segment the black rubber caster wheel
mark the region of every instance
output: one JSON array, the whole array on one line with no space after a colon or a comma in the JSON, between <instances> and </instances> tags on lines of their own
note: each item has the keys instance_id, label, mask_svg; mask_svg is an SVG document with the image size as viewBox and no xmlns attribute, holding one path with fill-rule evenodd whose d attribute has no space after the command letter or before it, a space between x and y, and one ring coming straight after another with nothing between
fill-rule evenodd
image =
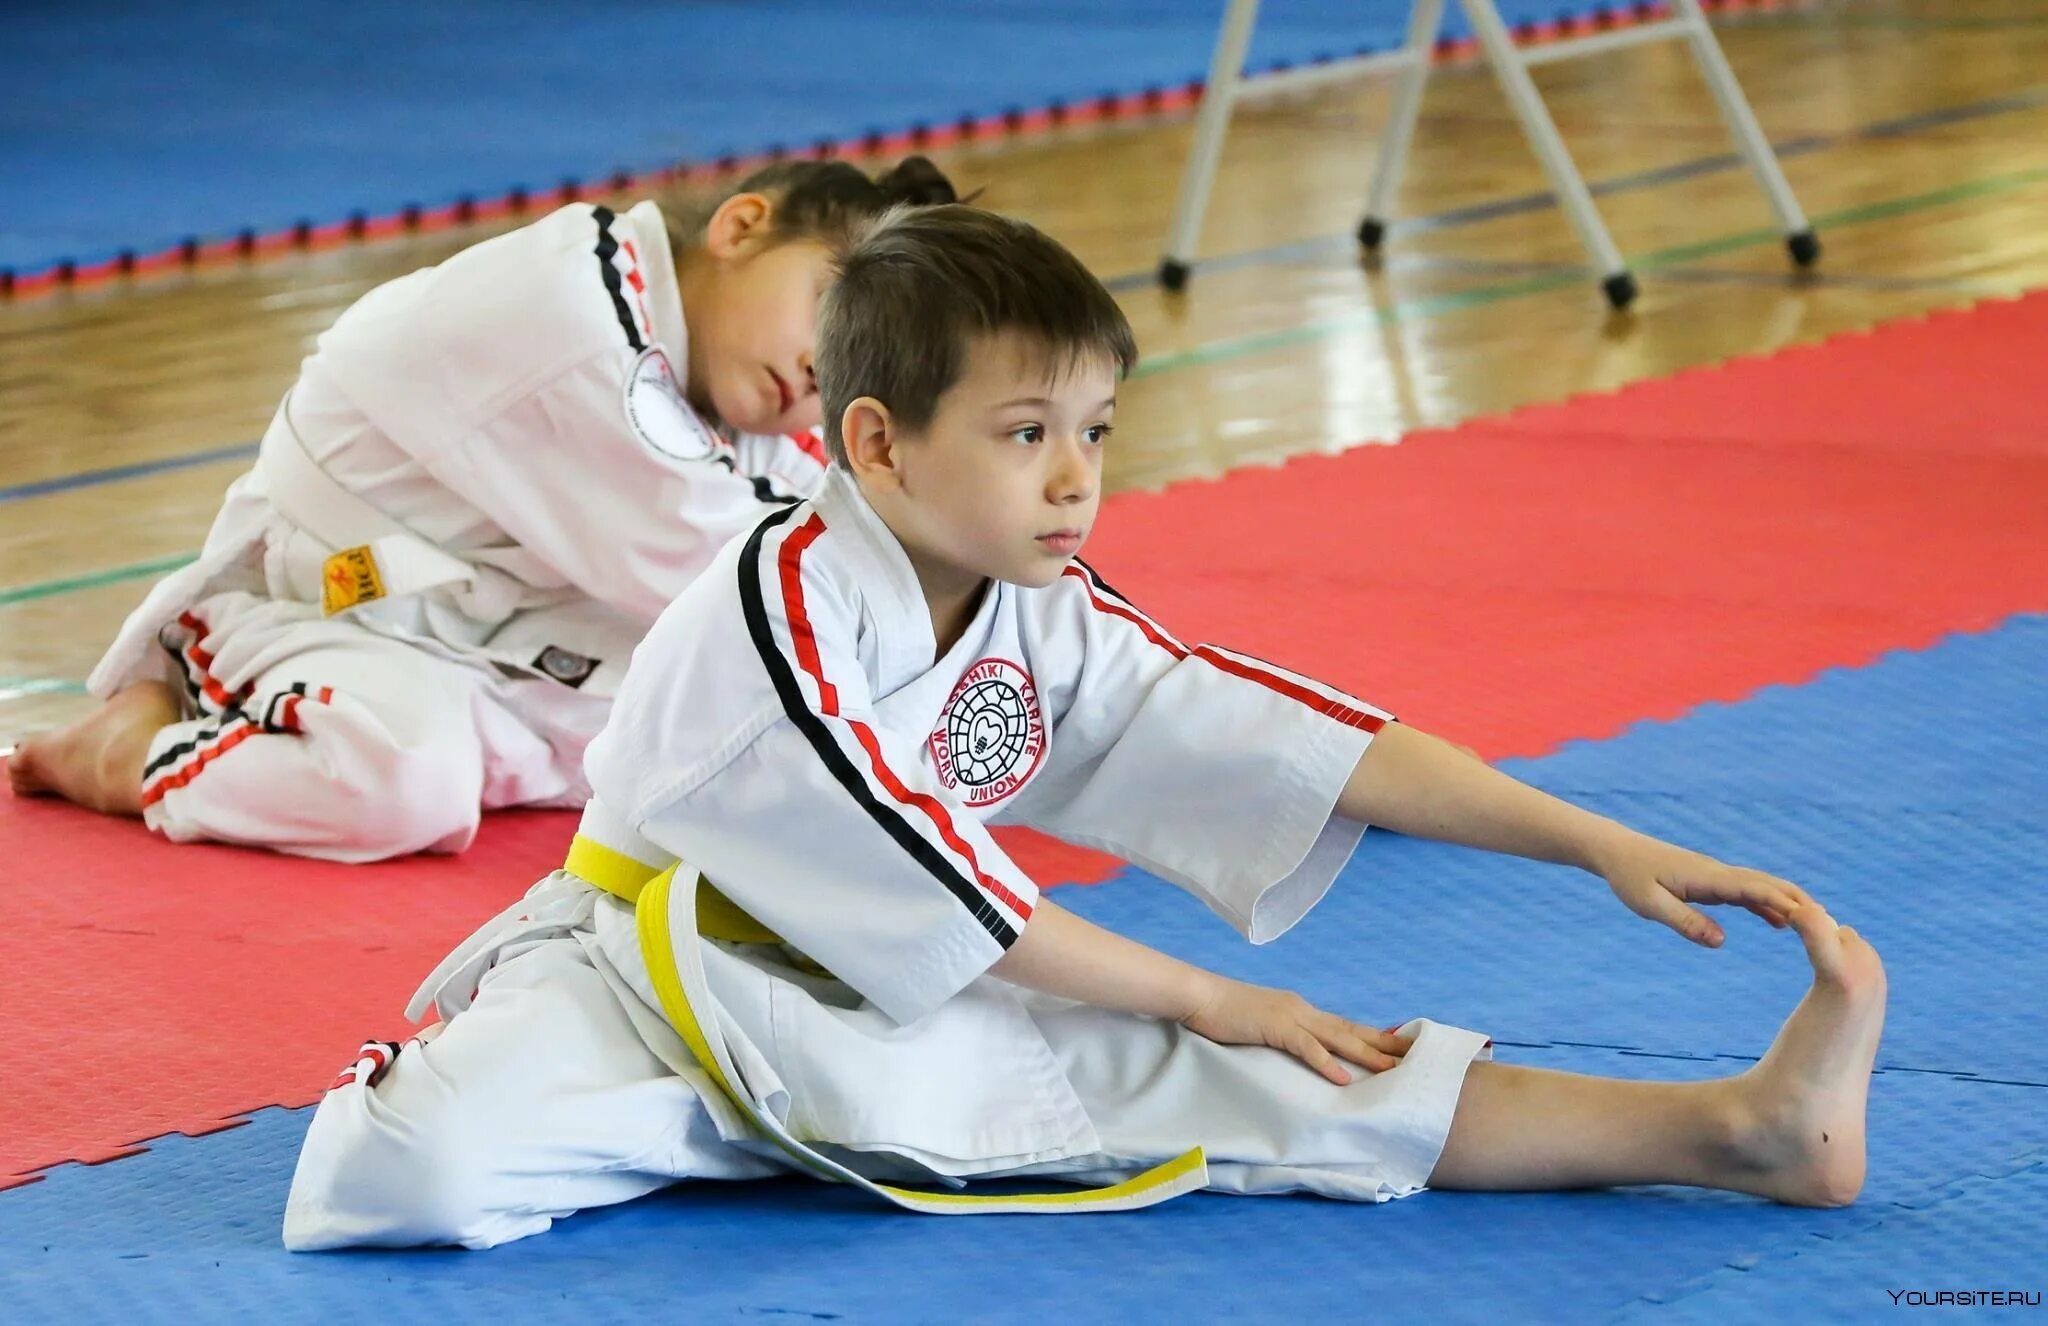
<instances>
[{"instance_id":1,"label":"black rubber caster wheel","mask_svg":"<svg viewBox=\"0 0 2048 1326\"><path fill-rule=\"evenodd\" d=\"M1612 308L1617 312L1627 310L1639 293L1637 282L1631 272L1623 271L1607 277L1602 283L1601 288Z\"/></svg>"}]
</instances>

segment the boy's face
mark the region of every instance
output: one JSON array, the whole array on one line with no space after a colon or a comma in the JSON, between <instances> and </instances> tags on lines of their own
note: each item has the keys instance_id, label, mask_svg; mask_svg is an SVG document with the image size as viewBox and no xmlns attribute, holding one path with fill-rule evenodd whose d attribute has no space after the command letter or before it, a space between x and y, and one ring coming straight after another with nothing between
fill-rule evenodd
<instances>
[{"instance_id":1,"label":"boy's face","mask_svg":"<svg viewBox=\"0 0 2048 1326\"><path fill-rule=\"evenodd\" d=\"M931 424L917 435L892 437L887 470L864 474L857 446L854 467L876 507L903 541L919 571L964 579L996 578L1032 588L1052 584L1079 549L1093 526L1099 502L1104 442L1109 434L1117 381L1115 364L1107 359L1077 362L1060 374L1042 346L1015 334L1003 333L973 341L960 379L941 397Z\"/></svg>"},{"instance_id":2,"label":"boy's face","mask_svg":"<svg viewBox=\"0 0 2048 1326\"><path fill-rule=\"evenodd\" d=\"M714 260L706 279L689 289L689 393L699 406L708 404L720 419L739 431L764 434L797 432L815 427L821 419L813 369L818 302L833 273L833 255L825 245L807 240L772 241L767 212L731 206L757 196L743 194L720 209L707 228L705 249Z\"/></svg>"}]
</instances>

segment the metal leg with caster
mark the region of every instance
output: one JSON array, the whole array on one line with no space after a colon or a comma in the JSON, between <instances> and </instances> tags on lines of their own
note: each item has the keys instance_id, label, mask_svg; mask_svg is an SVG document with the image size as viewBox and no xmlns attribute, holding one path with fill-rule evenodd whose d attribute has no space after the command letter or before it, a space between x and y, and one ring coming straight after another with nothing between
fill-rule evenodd
<instances>
[{"instance_id":1,"label":"metal leg with caster","mask_svg":"<svg viewBox=\"0 0 2048 1326\"><path fill-rule=\"evenodd\" d=\"M1369 254L1377 252L1385 236L1394 197L1401 179L1431 65L1435 39L1441 27L1443 0L1417 0L1410 13L1403 50L1407 63L1401 71L1390 118L1384 129L1363 215L1357 231L1358 241Z\"/></svg>"},{"instance_id":2,"label":"metal leg with caster","mask_svg":"<svg viewBox=\"0 0 2048 1326\"><path fill-rule=\"evenodd\" d=\"M1165 252L1158 271L1160 283L1171 292L1184 289L1191 274L1191 260L1219 160L1225 134L1243 76L1244 58L1257 15L1258 0L1230 0L1198 111L1193 145L1179 188Z\"/></svg>"},{"instance_id":3,"label":"metal leg with caster","mask_svg":"<svg viewBox=\"0 0 2048 1326\"><path fill-rule=\"evenodd\" d=\"M1626 309L1638 295L1637 281L1623 260L1529 72L1539 66L1656 41L1684 38L1740 153L1765 194L1783 231L1793 263L1804 270L1817 262L1821 250L1697 0L1671 0L1672 16L1630 27L1567 38L1518 49L1493 0L1459 0L1483 53L1599 279L1600 290L1613 309ZM1229 0L1159 272L1160 282L1171 290L1183 290L1192 276L1193 254L1231 114L1241 97L1331 81L1365 72L1399 71L1400 79L1356 235L1366 253L1377 253L1387 238L1392 200L1405 167L1445 0L1414 0L1403 45L1399 50L1245 81L1242 66L1257 16L1257 0Z\"/></svg>"},{"instance_id":4,"label":"metal leg with caster","mask_svg":"<svg viewBox=\"0 0 2048 1326\"><path fill-rule=\"evenodd\" d=\"M1595 206L1590 193L1529 74L1530 53L1519 51L1492 0L1460 0L1482 49L1557 198L1601 280L1601 288L1612 308L1623 310L1635 299L1636 285ZM1554 45L1535 53L1559 59Z\"/></svg>"},{"instance_id":5,"label":"metal leg with caster","mask_svg":"<svg viewBox=\"0 0 2048 1326\"><path fill-rule=\"evenodd\" d=\"M1194 251L1232 112L1240 100L1343 81L1363 75L1399 70L1404 73L1403 97L1412 81L1414 99L1418 100L1430 57L1437 18L1428 20L1428 38L1395 51L1373 54L1266 75L1249 82L1243 76L1244 59L1257 15L1258 0L1229 0L1196 122L1192 147L1182 176L1164 252L1157 272L1161 284L1173 292L1184 289L1193 275ZM1443 0L1417 0L1417 8L1440 17ZM1415 116L1411 106L1406 129L1400 132L1402 152ZM1411 13L1411 38L1420 23Z\"/></svg>"},{"instance_id":6,"label":"metal leg with caster","mask_svg":"<svg viewBox=\"0 0 2048 1326\"><path fill-rule=\"evenodd\" d=\"M1766 197L1786 237L1788 253L1797 268L1806 269L1816 265L1822 248L1786 179L1781 166L1762 131L1697 0L1671 0L1696 62L1731 136Z\"/></svg>"}]
</instances>

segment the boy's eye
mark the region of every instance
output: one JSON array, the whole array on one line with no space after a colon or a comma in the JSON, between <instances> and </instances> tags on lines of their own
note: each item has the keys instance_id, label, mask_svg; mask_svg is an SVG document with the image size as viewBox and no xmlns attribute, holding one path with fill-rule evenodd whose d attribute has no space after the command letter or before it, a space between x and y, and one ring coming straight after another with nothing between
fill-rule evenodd
<instances>
[{"instance_id":1,"label":"boy's eye","mask_svg":"<svg viewBox=\"0 0 2048 1326\"><path fill-rule=\"evenodd\" d=\"M1085 435L1086 439L1093 445L1103 445L1113 431L1113 426L1108 424L1099 424L1088 429Z\"/></svg>"},{"instance_id":2,"label":"boy's eye","mask_svg":"<svg viewBox=\"0 0 2048 1326\"><path fill-rule=\"evenodd\" d=\"M1033 424L1011 430L1009 437L1027 444L1035 444L1043 440L1044 432L1041 426Z\"/></svg>"}]
</instances>

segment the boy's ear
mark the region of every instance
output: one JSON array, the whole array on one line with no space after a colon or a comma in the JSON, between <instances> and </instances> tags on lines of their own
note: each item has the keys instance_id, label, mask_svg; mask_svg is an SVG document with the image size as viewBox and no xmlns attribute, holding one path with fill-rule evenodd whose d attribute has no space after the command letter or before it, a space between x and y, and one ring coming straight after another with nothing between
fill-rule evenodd
<instances>
[{"instance_id":1,"label":"boy's ear","mask_svg":"<svg viewBox=\"0 0 2048 1326\"><path fill-rule=\"evenodd\" d=\"M760 193L740 193L722 202L706 223L704 247L713 257L724 259L740 256L761 246L773 228L774 201Z\"/></svg>"},{"instance_id":2,"label":"boy's ear","mask_svg":"<svg viewBox=\"0 0 2048 1326\"><path fill-rule=\"evenodd\" d=\"M847 406L841 418L841 438L846 451L848 468L860 481L900 487L901 479L896 451L898 439L895 423L886 405L871 397L860 397Z\"/></svg>"}]
</instances>

